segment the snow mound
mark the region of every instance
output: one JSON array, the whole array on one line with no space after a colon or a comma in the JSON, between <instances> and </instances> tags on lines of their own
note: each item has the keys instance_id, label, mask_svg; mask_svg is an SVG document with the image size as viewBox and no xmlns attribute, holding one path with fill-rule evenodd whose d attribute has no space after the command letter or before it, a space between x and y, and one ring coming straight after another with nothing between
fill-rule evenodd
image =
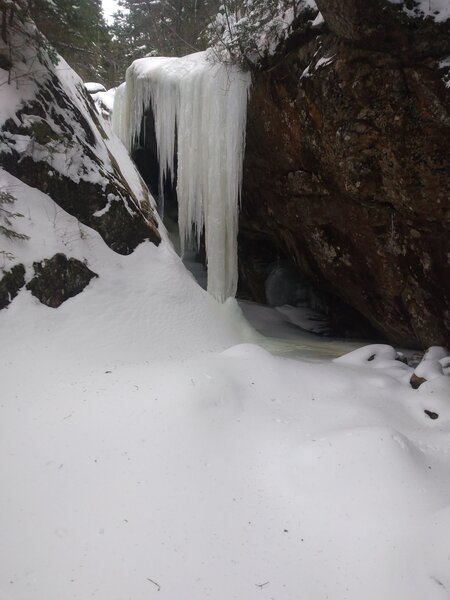
<instances>
[{"instance_id":1,"label":"snow mound","mask_svg":"<svg viewBox=\"0 0 450 600\"><path fill-rule=\"evenodd\" d=\"M105 86L99 83L93 82L85 82L84 85L87 91L91 94L93 94L99 92L106 92L106 90Z\"/></svg>"},{"instance_id":2,"label":"snow mound","mask_svg":"<svg viewBox=\"0 0 450 600\"><path fill-rule=\"evenodd\" d=\"M402 383L408 383L414 370L403 362L399 360L399 355L393 347L383 344L373 344L362 347L334 360L335 363L351 367L360 367L377 370L388 376L393 378Z\"/></svg>"},{"instance_id":3,"label":"snow mound","mask_svg":"<svg viewBox=\"0 0 450 600\"><path fill-rule=\"evenodd\" d=\"M6 484L0 497L2 542L0 566L0 595L14 600L59 598L146 599L151 598L217 600L269 598L355 600L440 600L450 582L447 563L450 549L449 405L438 423L425 418L415 391L392 380L382 389L361 371L352 373L337 364L314 364L277 358L248 343L220 353L178 361L146 363L145 343L157 343L142 326L139 343L143 352L139 364L104 362L86 342L84 351L94 359L90 365L49 363L48 338L37 338L32 328L25 339L20 329L0 347L0 359L9 367L2 377L0 473ZM75 324L66 346L87 334ZM123 282L120 275L109 286L117 294ZM143 293L134 300L141 307L149 301ZM133 268L148 268L148 255ZM34 356L23 378L23 361ZM61 352L60 337L52 352ZM424 400L430 403L433 395L425 393ZM99 292L100 279L91 290ZM153 248L154 261L161 249ZM77 319L74 305L71 318Z\"/></svg>"},{"instance_id":4,"label":"snow mound","mask_svg":"<svg viewBox=\"0 0 450 600\"><path fill-rule=\"evenodd\" d=\"M420 386L426 385L425 389L429 390L434 389L440 389L447 388L450 395L450 357L448 351L444 348L435 346L428 349L419 365L414 369L414 375L421 380L425 380L425 383Z\"/></svg>"},{"instance_id":5,"label":"snow mound","mask_svg":"<svg viewBox=\"0 0 450 600\"><path fill-rule=\"evenodd\" d=\"M238 209L242 175L247 104L251 76L235 66L211 63L204 52L180 58L146 58L135 61L127 71L125 86L120 86L116 93L113 112L113 128L130 151L140 133L144 113L151 108L154 114L160 172L160 190L166 178L175 179L175 151L178 166L177 175L177 191L179 206L179 224L182 254L193 240L199 245L204 227L208 270L208 291L220 301L234 296L237 286L237 243Z\"/></svg>"},{"instance_id":6,"label":"snow mound","mask_svg":"<svg viewBox=\"0 0 450 600\"><path fill-rule=\"evenodd\" d=\"M233 299L221 305L197 285L165 239L159 246L143 242L131 255L118 255L108 248L100 236L61 209L45 195L0 170L0 184L14 191L17 228L30 239L9 240L8 250L31 271L32 262L60 251L85 262L99 275L84 291L55 310L42 305L24 289L0 315L2 380L0 404L0 478L6 483L0 497L0 596L14 600L60 598L148 599L152 593L171 600L190 598L215 600L277 598L332 598L336 600L380 600L441 600L443 586L449 586L448 566L450 519L450 407L447 391L436 386L443 377L424 383L417 391L405 385L393 367L412 370L396 360L396 351L385 345L370 345L335 361L305 362L275 357L254 343ZM433 348L424 359L445 361L444 350ZM440 414L435 421L425 413Z\"/></svg>"},{"instance_id":7,"label":"snow mound","mask_svg":"<svg viewBox=\"0 0 450 600\"><path fill-rule=\"evenodd\" d=\"M334 359L335 363L346 366L377 370L388 376L393 378L400 382L413 385L415 377L417 382L413 387L417 387L422 391L439 391L446 390L450 391L450 357L448 351L444 348L436 346L432 347L427 350L418 366L414 368L405 363L405 357L389 345L381 344L371 344L357 349L338 358Z\"/></svg>"},{"instance_id":8,"label":"snow mound","mask_svg":"<svg viewBox=\"0 0 450 600\"><path fill-rule=\"evenodd\" d=\"M19 262L26 266L26 281L33 276L32 263L61 253L87 263L88 267L99 276L80 294L68 300L56 310L43 305L24 288L6 310L0 311L0 328L3 340L19 336L37 351L46 348L51 362L95 363L101 361L129 362L187 356L200 352L223 349L247 338L250 331L233 299L222 306L198 286L168 242L162 242L158 248L149 242L143 243L130 255L120 255L109 249L99 234L67 213L44 194L0 170L0 186L14 194L14 211L23 214L13 222L17 233L24 235L29 239L2 239L1 268L6 269Z\"/></svg>"}]
</instances>

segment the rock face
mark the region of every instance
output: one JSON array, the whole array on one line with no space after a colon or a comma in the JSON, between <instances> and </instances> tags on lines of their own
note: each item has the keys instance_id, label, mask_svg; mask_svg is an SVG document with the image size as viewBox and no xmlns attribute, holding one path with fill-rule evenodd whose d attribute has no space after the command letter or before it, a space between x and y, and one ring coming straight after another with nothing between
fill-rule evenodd
<instances>
[{"instance_id":1,"label":"rock face","mask_svg":"<svg viewBox=\"0 0 450 600\"><path fill-rule=\"evenodd\" d=\"M450 345L450 88L446 87L445 59L450 53L450 22L437 23L430 19L412 18L402 10L403 6L382 0L316 0L325 22L313 28L311 19L299 20L297 29L281 50L255 76L249 109L240 231L241 239L241 271L257 279L253 265L262 248L271 249L268 254L288 260L320 289L339 298L362 314L392 343L415 347ZM258 288L256 280L249 287Z\"/></svg>"},{"instance_id":2,"label":"rock face","mask_svg":"<svg viewBox=\"0 0 450 600\"><path fill-rule=\"evenodd\" d=\"M55 203L85 224L98 231L109 246L119 254L128 254L146 238L158 245L160 237L147 190L136 174L123 173L115 154L123 151L110 135L109 128L96 111L93 103L82 82L64 61L60 60L38 32L24 8L22 16L18 12L21 6L21 1L11 8L11 15L6 14L8 25L0 41L0 83L3 88L0 95L4 104L0 116L0 166L25 183L49 195Z\"/></svg>"},{"instance_id":3,"label":"rock face","mask_svg":"<svg viewBox=\"0 0 450 600\"><path fill-rule=\"evenodd\" d=\"M25 269L22 263L14 266L9 270L3 273L0 279L0 309L6 308L25 284Z\"/></svg>"},{"instance_id":4,"label":"rock face","mask_svg":"<svg viewBox=\"0 0 450 600\"><path fill-rule=\"evenodd\" d=\"M98 277L98 275L92 271L82 262L74 258L67 258L63 253L58 253L50 259L34 263L33 265L35 276L27 283L26 288L44 304L52 308L57 308L66 300L82 292L84 288L88 285L92 278Z\"/></svg>"}]
</instances>

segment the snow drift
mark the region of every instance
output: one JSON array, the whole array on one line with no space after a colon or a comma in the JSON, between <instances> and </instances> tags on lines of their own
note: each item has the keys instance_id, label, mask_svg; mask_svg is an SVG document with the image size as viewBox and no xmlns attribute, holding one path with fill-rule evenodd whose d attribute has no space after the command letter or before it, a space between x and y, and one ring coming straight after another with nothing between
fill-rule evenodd
<instances>
[{"instance_id":1,"label":"snow drift","mask_svg":"<svg viewBox=\"0 0 450 600\"><path fill-rule=\"evenodd\" d=\"M243 344L245 324L238 316L234 299L220 305L194 282L169 244L162 226L160 246L145 241L129 254L116 254L99 234L60 207L47 195L0 169L0 188L14 192L15 228L27 238L2 240L11 263L25 264L28 278L34 262L59 251L86 262L98 275L84 291L55 310L41 304L24 288L0 316L0 479L0 599L8 600L59 600L97 598L101 600L197 599L230 600L308 599L359 600L440 600L448 596L450 541L450 420L448 358L442 349L432 348L415 374L430 378L415 391L407 383L412 370L398 361L394 349L376 344L335 361L289 360L273 356L254 344ZM132 187L142 185L125 152L117 148L114 157ZM2 101L11 90L0 87Z\"/></svg>"}]
</instances>

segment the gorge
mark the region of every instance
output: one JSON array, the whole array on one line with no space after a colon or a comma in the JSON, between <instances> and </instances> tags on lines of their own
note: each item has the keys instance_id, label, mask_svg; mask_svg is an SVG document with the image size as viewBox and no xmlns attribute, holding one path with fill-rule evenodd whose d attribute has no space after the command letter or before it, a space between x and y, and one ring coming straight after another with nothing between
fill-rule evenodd
<instances>
[{"instance_id":1,"label":"gorge","mask_svg":"<svg viewBox=\"0 0 450 600\"><path fill-rule=\"evenodd\" d=\"M449 21L406 15L399 3L374 2L368 11L364 3L354 0L345 3L317 2L320 13L307 4L294 21L290 35L254 69L247 119L239 232L239 295L267 303L267 279L280 264L321 308L339 335L382 337L403 347L424 347L449 344L450 277L448 255L450 169L448 147L450 136L449 93L444 62L450 51ZM181 238L186 240L195 222L198 243L202 229L202 199L209 182L204 177L219 180L226 159L205 170L205 155L212 159L211 148L220 151L224 130L234 139L242 140L242 134L236 134L246 114L235 110L247 94L244 84L239 102L230 108L231 119L210 127L194 142L178 131L179 147L174 144L178 109L167 100L176 78L191 80L181 59L142 59L129 68L127 84L139 91L128 111L133 113L133 127L127 129L127 144L153 191L167 187L166 173L175 174L174 158L178 150ZM238 152L230 173L235 188L230 199L220 204L235 211L241 178ZM236 252L225 245L236 238L236 222L225 237L213 234L214 244L229 248L222 253L222 261ZM167 66L156 67L155 86L142 94L145 66L162 62ZM221 300L236 290L235 275L225 294L213 292ZM211 122L202 110L199 125ZM212 239L207 228L206 248L212 248ZM174 196L176 186L169 183L168 196ZM175 92L171 102L180 102ZM160 92L164 81L166 97Z\"/></svg>"}]
</instances>

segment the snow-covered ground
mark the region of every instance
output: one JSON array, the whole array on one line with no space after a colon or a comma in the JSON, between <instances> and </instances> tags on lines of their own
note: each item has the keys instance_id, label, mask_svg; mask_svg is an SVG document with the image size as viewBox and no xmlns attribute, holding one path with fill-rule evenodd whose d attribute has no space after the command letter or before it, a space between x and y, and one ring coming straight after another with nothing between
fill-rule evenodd
<instances>
[{"instance_id":1,"label":"snow-covered ground","mask_svg":"<svg viewBox=\"0 0 450 600\"><path fill-rule=\"evenodd\" d=\"M2 182L14 187L17 211L23 213L16 226L31 239L13 242L17 260L30 261L60 250L86 261L99 276L84 291L55 310L42 305L25 289L0 316L1 395L0 400L0 599L5 600L147 600L153 597L170 600L326 600L442 600L450 595L450 395L447 377L439 377L414 390L406 383L411 372L385 348L364 349L337 363L306 353L306 361L275 356L258 345L262 338L247 325L234 301L221 305L199 287L166 240L158 248L147 242L129 256L119 256L105 246L99 235L62 211L46 196L3 174ZM258 317L268 333L280 331L263 310ZM433 420L423 410L440 415Z\"/></svg>"},{"instance_id":2,"label":"snow-covered ground","mask_svg":"<svg viewBox=\"0 0 450 600\"><path fill-rule=\"evenodd\" d=\"M146 242L126 257L113 252L96 232L80 223L43 194L0 170L0 190L13 193L14 229L28 239L1 239L0 269L23 262L28 280L32 275L32 263L61 252L85 262L97 274L84 291L55 310L43 305L24 288L0 316L0 600L151 600L440 600L450 597L450 362L435 348L415 374L430 379L415 391L408 383L413 370L397 360L395 350L381 346L358 348L356 343L324 340L298 331L275 310L233 301L219 304L199 286L178 257L160 223L163 240L158 247ZM142 197L142 181L117 140L107 140L101 152L113 154L138 199ZM0 120L17 110L18 95L3 87ZM68 69L66 85L84 108L77 83ZM23 93L34 96L31 85Z\"/></svg>"}]
</instances>

